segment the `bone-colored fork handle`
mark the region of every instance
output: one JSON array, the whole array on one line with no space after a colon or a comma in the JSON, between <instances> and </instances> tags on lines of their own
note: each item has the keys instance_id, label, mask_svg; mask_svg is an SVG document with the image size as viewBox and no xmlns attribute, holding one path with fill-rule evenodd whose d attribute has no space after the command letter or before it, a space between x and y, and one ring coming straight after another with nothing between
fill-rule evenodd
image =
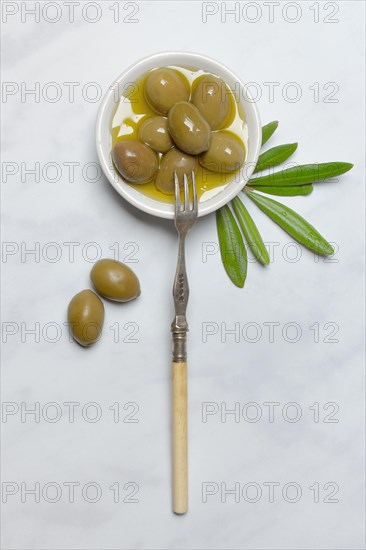
<instances>
[{"instance_id":1,"label":"bone-colored fork handle","mask_svg":"<svg viewBox=\"0 0 366 550\"><path fill-rule=\"evenodd\" d=\"M187 362L172 362L172 435L173 469L173 511L177 514L183 514L187 512L188 508L188 475L187 452Z\"/></svg>"}]
</instances>

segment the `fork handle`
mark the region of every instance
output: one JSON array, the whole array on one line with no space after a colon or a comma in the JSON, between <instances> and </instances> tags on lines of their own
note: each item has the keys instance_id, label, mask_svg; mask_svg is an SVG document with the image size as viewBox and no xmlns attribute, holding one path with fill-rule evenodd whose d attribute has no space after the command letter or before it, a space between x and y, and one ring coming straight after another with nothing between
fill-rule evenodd
<instances>
[{"instance_id":1,"label":"fork handle","mask_svg":"<svg viewBox=\"0 0 366 550\"><path fill-rule=\"evenodd\" d=\"M187 452L187 362L172 362L172 430L173 474L173 511L177 514L185 514L188 510L188 475Z\"/></svg>"}]
</instances>

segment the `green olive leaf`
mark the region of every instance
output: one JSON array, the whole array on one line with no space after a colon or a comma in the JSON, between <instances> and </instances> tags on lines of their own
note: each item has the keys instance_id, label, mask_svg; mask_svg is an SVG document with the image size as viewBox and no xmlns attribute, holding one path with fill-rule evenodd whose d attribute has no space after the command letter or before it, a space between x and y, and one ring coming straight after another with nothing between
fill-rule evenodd
<instances>
[{"instance_id":1,"label":"green olive leaf","mask_svg":"<svg viewBox=\"0 0 366 550\"><path fill-rule=\"evenodd\" d=\"M256 190L268 194L280 196L291 196L306 195L310 194L313 190L313 186L309 185L281 187L269 186L252 186L252 185L244 188L245 191Z\"/></svg>"},{"instance_id":2,"label":"green olive leaf","mask_svg":"<svg viewBox=\"0 0 366 550\"><path fill-rule=\"evenodd\" d=\"M328 163L322 163L316 164L300 165L267 175L251 179L248 185L255 186L294 186L307 184L335 177L340 175L350 170L353 166L353 164L342 162L332 162Z\"/></svg>"},{"instance_id":3,"label":"green olive leaf","mask_svg":"<svg viewBox=\"0 0 366 550\"><path fill-rule=\"evenodd\" d=\"M296 212L284 205L274 200L259 194L251 190L248 195L253 202L275 222L296 240L310 249L320 254L326 255L330 255L334 253L332 246L319 234L317 230Z\"/></svg>"},{"instance_id":4,"label":"green olive leaf","mask_svg":"<svg viewBox=\"0 0 366 550\"><path fill-rule=\"evenodd\" d=\"M233 283L240 288L244 287L247 271L247 253L241 233L236 221L229 207L225 205L217 211L216 216L218 234L222 261L227 274Z\"/></svg>"},{"instance_id":5,"label":"green olive leaf","mask_svg":"<svg viewBox=\"0 0 366 550\"><path fill-rule=\"evenodd\" d=\"M276 130L278 126L279 122L277 121L273 121L262 127L262 141L261 145L263 146L266 143Z\"/></svg>"},{"instance_id":6,"label":"green olive leaf","mask_svg":"<svg viewBox=\"0 0 366 550\"><path fill-rule=\"evenodd\" d=\"M268 265L270 261L268 253L258 229L248 211L242 201L237 197L235 197L232 202L235 213L245 237L256 258L264 265Z\"/></svg>"},{"instance_id":7,"label":"green olive leaf","mask_svg":"<svg viewBox=\"0 0 366 550\"><path fill-rule=\"evenodd\" d=\"M258 172L263 170L269 168L276 166L284 162L296 151L298 145L296 142L291 144L286 144L277 146L270 149L261 154L258 159L254 172Z\"/></svg>"}]
</instances>

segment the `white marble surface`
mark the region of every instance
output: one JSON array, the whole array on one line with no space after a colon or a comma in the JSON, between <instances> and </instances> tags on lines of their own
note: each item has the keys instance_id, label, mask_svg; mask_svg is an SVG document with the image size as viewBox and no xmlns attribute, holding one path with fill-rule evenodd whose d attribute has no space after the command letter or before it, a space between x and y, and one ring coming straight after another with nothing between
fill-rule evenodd
<instances>
[{"instance_id":1,"label":"white marble surface","mask_svg":"<svg viewBox=\"0 0 366 550\"><path fill-rule=\"evenodd\" d=\"M113 22L112 2L100 2L101 20L93 24L81 18L82 0L75 7L75 22L69 24L67 2L58 2L60 22L47 22L57 15L53 1L37 22L23 11L35 2L2 2L2 10L17 11L3 25L2 76L8 87L2 108L3 158L3 169L20 171L3 179L3 237L9 253L2 263L2 294L3 345L2 396L7 413L2 419L2 464L3 498L14 489L2 506L2 546L7 549L364 549L363 517L363 423L364 415L363 338L364 127L363 90L363 2L317 3L299 2L284 15L292 19L301 7L302 15L296 24L285 21L281 5L276 7L274 23L269 21L269 7L261 3L242 3L239 23L231 15L222 23L218 12L203 23L201 2L138 2L137 23ZM171 223L146 217L123 202L103 178L93 184L83 179L82 167L96 160L93 132L98 103L83 99L82 89L92 97L92 81L103 91L126 66L151 53L169 49L199 51L223 61L248 82L257 82L263 92L258 104L263 122L278 119L281 125L271 144L300 140L295 162L354 161L355 169L335 183L318 186L311 197L283 199L339 246L335 264L317 260L306 250L295 264L284 259L290 239L250 204L266 242L276 243L274 261L267 270L251 262L245 290L236 289L226 277L217 252L202 260L205 242L217 246L214 215L199 221L188 242L189 276L191 284L189 350L189 421L190 511L186 517L176 517L170 511L170 455L169 424L171 287L176 255L176 236ZM87 351L69 342L64 326L66 305L73 294L88 286L89 258L96 254L90 243L97 243L103 256L111 256L113 243L119 242L122 260L136 248L134 268L142 281L142 297L132 304L106 306L106 328L102 341ZM237 423L231 414L222 423L219 412L202 421L203 403L218 403L209 409L232 408L237 401L243 413ZM42 171L52 161L61 166L58 182L51 182L55 172L45 172L37 183L32 175L21 175L21 162L28 170L38 161ZM237 482L249 496L236 503L233 494L221 503L221 482L231 489ZM297 82L303 94L297 103L284 100L281 92L289 82ZM290 343L281 335L286 323L297 323L303 333L297 343ZM230 330L237 322L248 336L222 342L221 322ZM86 502L85 484L96 483L102 492L99 502ZM38 83L42 92L39 101L15 91ZM21 408L33 408L38 401L42 413L38 423L29 413L22 421ZM123 410L124 404L133 402L139 405L135 423L122 422L133 407ZM334 88L322 89L332 81L339 87L334 104L322 101ZM291 503L295 487L288 486L287 501L282 492L291 481L303 490L299 501ZM139 484L135 503L122 502L135 486L124 487L126 483ZM63 95L56 103L46 99L54 92L49 83L56 82ZM256 411L245 404L255 402L263 417L255 423L247 421ZM273 343L269 342L267 322L279 322ZM137 344L121 341L138 324ZM40 503L24 491L40 483ZM334 325L338 325L337 344L324 341ZM96 402L103 417L97 422L87 421L95 412L90 403ZM69 421L67 402L77 402L74 422ZM114 422L110 405L120 403L120 422ZM76 82L74 103L69 100L66 82ZM56 490L46 483L57 483L62 490L58 502L50 503ZM298 423L287 421L296 412L290 401L303 411ZM268 402L276 402L274 422L268 421ZM74 502L69 502L67 483L76 482ZM25 332L37 323L40 331L39 341ZM57 242L60 261L50 262L55 251L47 244ZM20 253L39 245L40 258ZM120 327L120 342L115 344L110 326ZM340 407L332 423L323 421L336 405ZM121 487L119 502L113 502L112 484ZM74 261L70 261L67 242L76 242ZM273 102L268 95L268 82L277 82ZM78 163L71 183L66 163ZM218 328L220 333L202 338L204 328ZM324 502L336 485L338 502ZM318 402L321 420L315 423L312 405ZM207 481L216 494L201 498ZM268 482L279 483L270 503ZM320 325L320 342L314 342L314 322ZM314 102L314 84L319 82L320 102ZM58 341L51 343L57 325L63 329ZM250 342L258 325L262 333L257 342ZM121 18L133 10L130 6L121 5ZM247 22L260 10L263 14L257 23ZM338 18L339 23L325 23L324 16ZM263 491L257 503L252 502L255 490ZM316 4L319 8L319 23L313 23ZM50 419L57 411L62 417L53 424ZM313 502L318 482L320 503ZM95 17L92 6L86 17Z\"/></svg>"}]
</instances>

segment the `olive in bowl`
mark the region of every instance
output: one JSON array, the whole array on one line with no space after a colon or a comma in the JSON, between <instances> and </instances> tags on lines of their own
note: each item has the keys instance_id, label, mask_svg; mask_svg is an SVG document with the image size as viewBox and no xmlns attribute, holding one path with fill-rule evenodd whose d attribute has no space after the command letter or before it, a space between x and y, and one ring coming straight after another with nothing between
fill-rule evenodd
<instances>
[{"instance_id":1,"label":"olive in bowl","mask_svg":"<svg viewBox=\"0 0 366 550\"><path fill-rule=\"evenodd\" d=\"M211 132L211 128L198 109L192 104L188 102L177 102L170 110L168 114L168 121L169 131L176 146L188 154L197 155L207 150L210 144Z\"/></svg>"},{"instance_id":2,"label":"olive in bowl","mask_svg":"<svg viewBox=\"0 0 366 550\"><path fill-rule=\"evenodd\" d=\"M169 68L160 68L151 72L146 79L145 88L145 96L148 103L158 114L166 114L175 103L189 100L190 92L189 84L181 74L174 70Z\"/></svg>"},{"instance_id":3,"label":"olive in bowl","mask_svg":"<svg viewBox=\"0 0 366 550\"><path fill-rule=\"evenodd\" d=\"M244 144L233 134L227 131L212 132L211 142L208 150L201 155L199 161L202 166L209 170L216 172L232 172L238 170L245 160L245 151Z\"/></svg>"},{"instance_id":4,"label":"olive in bowl","mask_svg":"<svg viewBox=\"0 0 366 550\"><path fill-rule=\"evenodd\" d=\"M119 172L129 183L140 184L145 183L154 179L158 171L159 165L158 155L151 148L137 140L121 140L115 144L112 154L113 161Z\"/></svg>"},{"instance_id":5,"label":"olive in bowl","mask_svg":"<svg viewBox=\"0 0 366 550\"><path fill-rule=\"evenodd\" d=\"M173 145L173 142L170 135L168 127L168 121L166 117L160 116L155 116L149 117L142 122L138 131L138 136L139 140L149 146L155 151L159 153L165 153L171 149Z\"/></svg>"},{"instance_id":6,"label":"olive in bowl","mask_svg":"<svg viewBox=\"0 0 366 550\"><path fill-rule=\"evenodd\" d=\"M174 172L176 172L180 182L181 180L182 182L184 174L191 174L192 172L196 172L198 165L197 157L188 154L174 147L170 150L162 157L159 171L155 183L158 190L167 195L173 195L175 190L174 183Z\"/></svg>"},{"instance_id":7,"label":"olive in bowl","mask_svg":"<svg viewBox=\"0 0 366 550\"><path fill-rule=\"evenodd\" d=\"M229 92L225 83L223 80L213 75L207 75L199 81L192 94L192 102L199 110L210 126L212 130L217 130L223 128L227 125L231 110L230 105Z\"/></svg>"}]
</instances>

